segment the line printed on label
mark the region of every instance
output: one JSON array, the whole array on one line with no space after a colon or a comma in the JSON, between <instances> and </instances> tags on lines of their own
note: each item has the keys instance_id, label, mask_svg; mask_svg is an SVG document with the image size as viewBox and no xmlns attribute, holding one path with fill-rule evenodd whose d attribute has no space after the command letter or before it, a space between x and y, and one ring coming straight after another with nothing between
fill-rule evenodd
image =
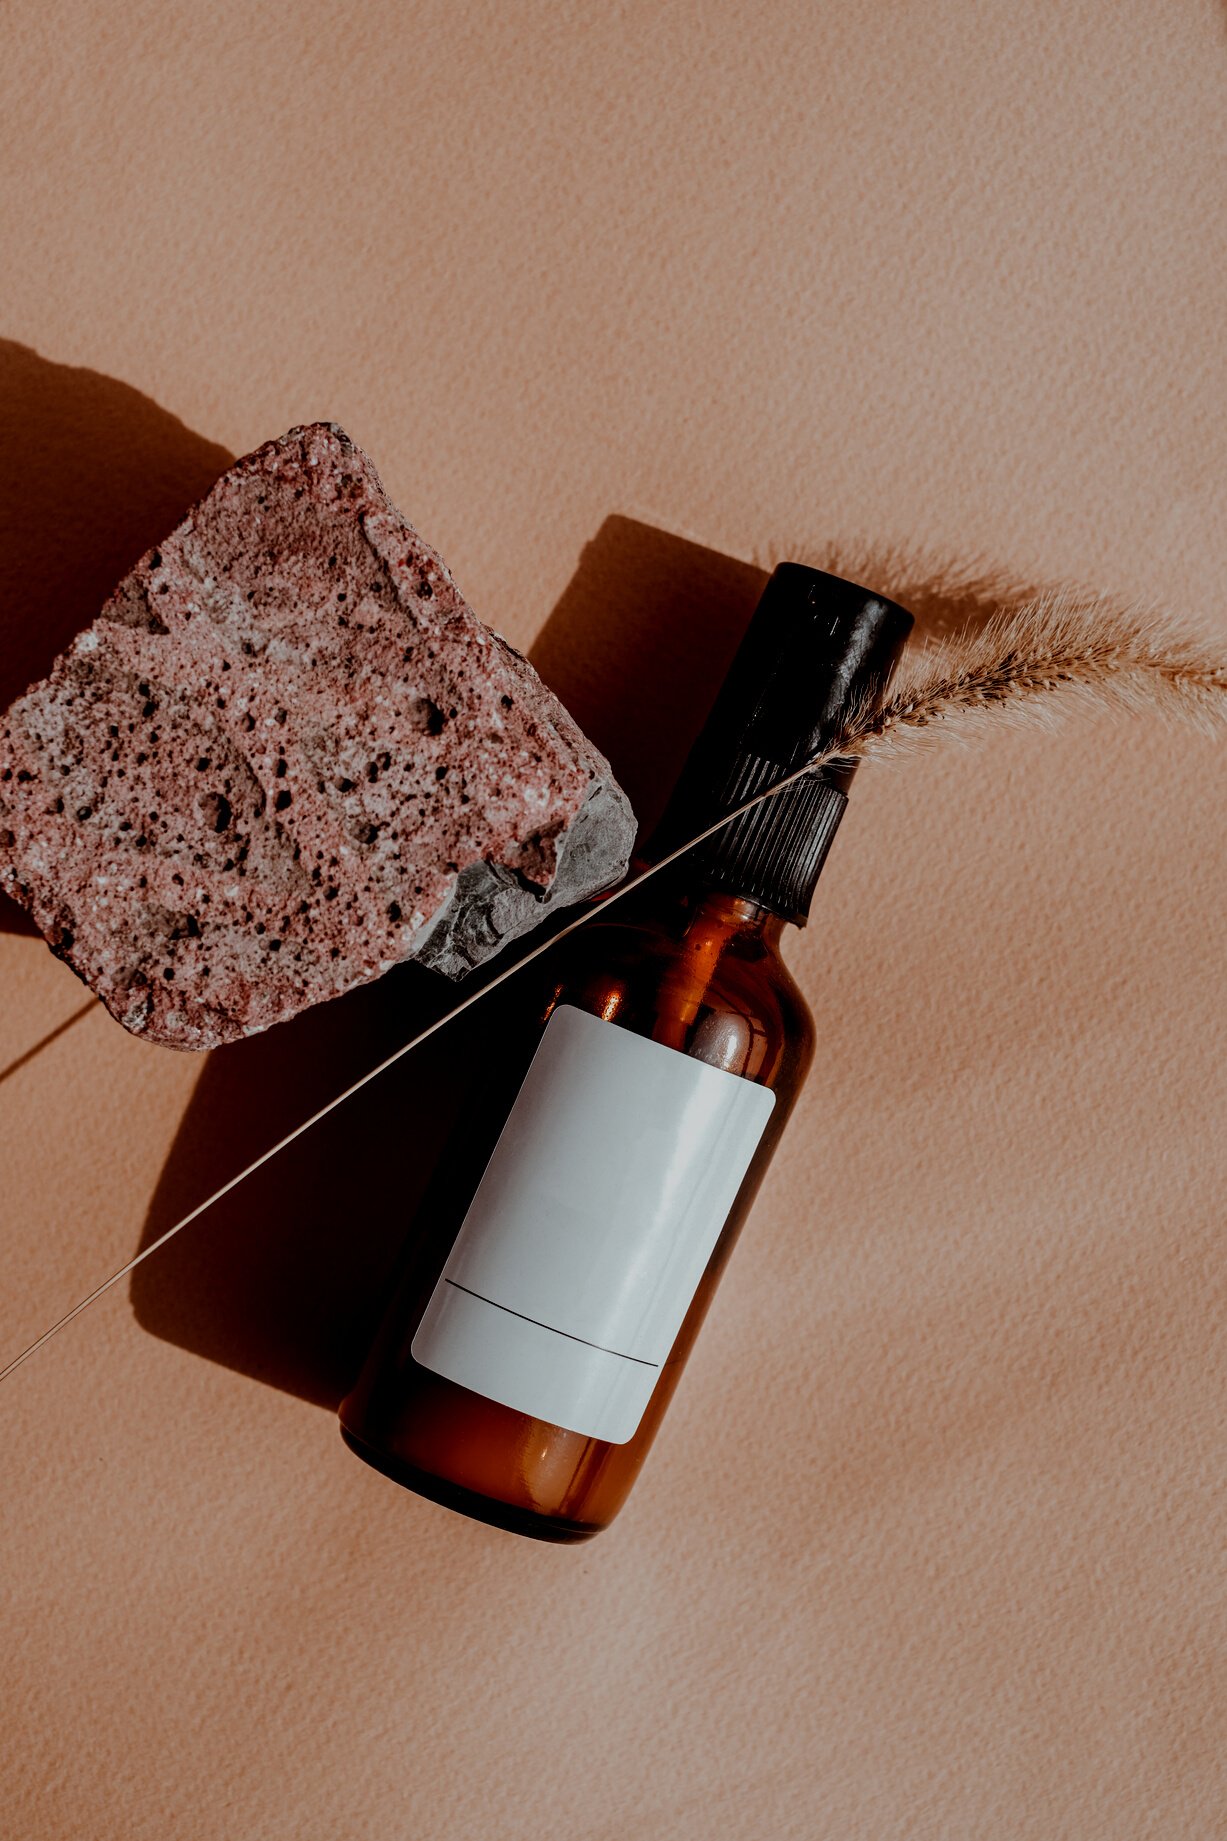
<instances>
[{"instance_id":1,"label":"line printed on label","mask_svg":"<svg viewBox=\"0 0 1227 1841\"><path fill-rule=\"evenodd\" d=\"M613 1349L574 1334L487 1297L449 1277L445 1277L445 1283L488 1305L558 1335L618 1358L652 1368L658 1368L661 1364L654 1362Z\"/></svg>"}]
</instances>

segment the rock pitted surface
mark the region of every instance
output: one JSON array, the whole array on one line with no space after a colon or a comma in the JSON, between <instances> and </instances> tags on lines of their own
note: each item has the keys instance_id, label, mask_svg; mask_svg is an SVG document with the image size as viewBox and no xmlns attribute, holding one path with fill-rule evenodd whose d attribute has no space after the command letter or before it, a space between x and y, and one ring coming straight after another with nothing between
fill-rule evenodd
<instances>
[{"instance_id":1,"label":"rock pitted surface","mask_svg":"<svg viewBox=\"0 0 1227 1841\"><path fill-rule=\"evenodd\" d=\"M547 908L591 894L622 875L635 833L632 813L607 764L520 655L472 614L443 563L391 505L369 460L335 425L312 424L266 445L231 468L177 529L124 579L93 623L0 721L0 886L27 907L50 943L129 1029L157 1042L201 1050L261 1030L411 958L458 977L539 921Z\"/></svg>"}]
</instances>

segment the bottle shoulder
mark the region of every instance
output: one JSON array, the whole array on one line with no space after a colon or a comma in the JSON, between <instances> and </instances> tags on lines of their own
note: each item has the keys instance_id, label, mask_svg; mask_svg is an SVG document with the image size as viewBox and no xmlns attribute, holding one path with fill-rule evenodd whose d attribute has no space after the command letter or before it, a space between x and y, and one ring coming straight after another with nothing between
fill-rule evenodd
<instances>
[{"instance_id":1,"label":"bottle shoulder","mask_svg":"<svg viewBox=\"0 0 1227 1841\"><path fill-rule=\"evenodd\" d=\"M595 920L561 948L551 967L549 1005L570 1003L719 1067L776 1088L798 1085L812 1057L814 1026L805 998L773 942L753 933L690 927L680 938L672 917Z\"/></svg>"}]
</instances>

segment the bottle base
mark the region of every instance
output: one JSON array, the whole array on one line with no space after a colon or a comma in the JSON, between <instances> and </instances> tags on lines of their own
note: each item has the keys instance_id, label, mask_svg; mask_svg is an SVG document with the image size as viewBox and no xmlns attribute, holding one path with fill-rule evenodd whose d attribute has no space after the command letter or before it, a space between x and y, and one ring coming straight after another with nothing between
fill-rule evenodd
<instances>
[{"instance_id":1,"label":"bottle base","mask_svg":"<svg viewBox=\"0 0 1227 1841\"><path fill-rule=\"evenodd\" d=\"M365 1442L341 1422L340 1429L343 1441L356 1456L395 1482L434 1503L501 1530L553 1544L573 1544L586 1541L602 1531L604 1524L587 1524L544 1515L484 1495L420 1469Z\"/></svg>"}]
</instances>

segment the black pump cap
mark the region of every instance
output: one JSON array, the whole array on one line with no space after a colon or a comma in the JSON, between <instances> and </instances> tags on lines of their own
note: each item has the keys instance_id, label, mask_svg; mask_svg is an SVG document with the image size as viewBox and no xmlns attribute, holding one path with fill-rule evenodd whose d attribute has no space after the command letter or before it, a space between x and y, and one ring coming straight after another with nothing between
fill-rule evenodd
<instances>
[{"instance_id":1,"label":"black pump cap","mask_svg":"<svg viewBox=\"0 0 1227 1841\"><path fill-rule=\"evenodd\" d=\"M654 854L663 854L828 746L851 708L881 698L914 621L901 605L847 580L789 561L778 566L769 580L709 716L689 756L658 831ZM832 763L735 820L692 853L709 885L753 898L795 924L804 924L814 888L844 810L855 762Z\"/></svg>"}]
</instances>

